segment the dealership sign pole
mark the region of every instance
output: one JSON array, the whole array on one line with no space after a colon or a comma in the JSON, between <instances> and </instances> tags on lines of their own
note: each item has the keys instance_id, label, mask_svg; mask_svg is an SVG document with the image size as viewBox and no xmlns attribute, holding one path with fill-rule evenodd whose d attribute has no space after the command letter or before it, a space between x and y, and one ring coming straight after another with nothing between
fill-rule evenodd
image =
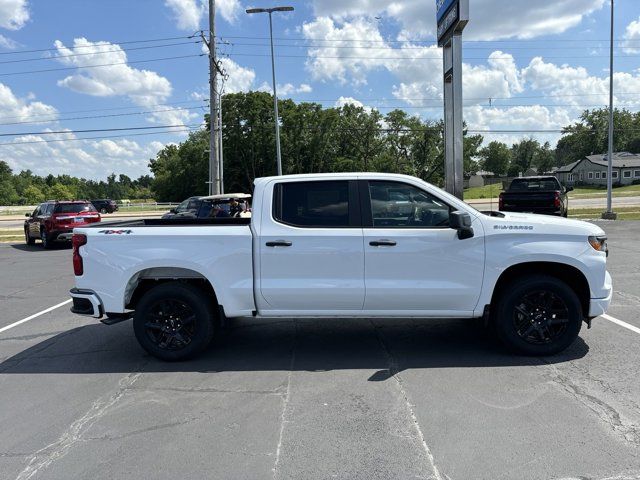
<instances>
[{"instance_id":1,"label":"dealership sign pole","mask_svg":"<svg viewBox=\"0 0 640 480\"><path fill-rule=\"evenodd\" d=\"M439 46L443 48L444 112L445 162L445 187L448 192L461 199L463 198L463 113L462 90L462 32L469 20L469 0L436 0L437 36Z\"/></svg>"}]
</instances>

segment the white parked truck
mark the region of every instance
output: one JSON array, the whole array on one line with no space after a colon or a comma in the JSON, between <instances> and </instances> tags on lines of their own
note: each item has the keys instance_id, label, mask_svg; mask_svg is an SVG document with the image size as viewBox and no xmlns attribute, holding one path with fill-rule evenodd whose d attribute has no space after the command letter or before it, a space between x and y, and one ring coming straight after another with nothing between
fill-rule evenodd
<instances>
[{"instance_id":1,"label":"white parked truck","mask_svg":"<svg viewBox=\"0 0 640 480\"><path fill-rule=\"evenodd\" d=\"M590 223L531 214L499 213L485 214L432 185L413 177L391 174L357 173L297 175L256 179L252 218L142 220L111 223L74 229L73 254L76 287L71 290L73 312L102 319L106 325L132 318L135 335L145 351L164 360L180 360L200 354L210 343L218 325L227 318L252 316L261 318L352 317L486 318L502 342L516 352L528 355L549 355L563 350L576 339L582 324L607 311L612 295L612 280L606 269L607 247L604 230Z\"/></svg>"}]
</instances>

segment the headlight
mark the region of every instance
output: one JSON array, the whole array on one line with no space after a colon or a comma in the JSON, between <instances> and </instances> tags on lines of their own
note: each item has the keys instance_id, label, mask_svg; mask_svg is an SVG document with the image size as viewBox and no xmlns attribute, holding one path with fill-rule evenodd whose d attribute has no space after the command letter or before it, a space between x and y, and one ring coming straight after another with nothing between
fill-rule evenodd
<instances>
[{"instance_id":1,"label":"headlight","mask_svg":"<svg viewBox=\"0 0 640 480\"><path fill-rule=\"evenodd\" d=\"M607 236L588 236L588 240L590 244L595 250L604 252L608 255Z\"/></svg>"}]
</instances>

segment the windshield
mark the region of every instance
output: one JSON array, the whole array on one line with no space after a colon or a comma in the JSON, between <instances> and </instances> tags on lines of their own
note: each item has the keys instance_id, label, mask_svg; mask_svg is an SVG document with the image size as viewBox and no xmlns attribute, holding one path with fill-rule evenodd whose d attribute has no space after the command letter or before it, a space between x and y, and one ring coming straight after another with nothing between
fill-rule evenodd
<instances>
[{"instance_id":1,"label":"windshield","mask_svg":"<svg viewBox=\"0 0 640 480\"><path fill-rule=\"evenodd\" d=\"M90 212L94 212L97 210L91 204L87 203L71 203L67 204L57 204L55 208L54 213L73 213Z\"/></svg>"}]
</instances>

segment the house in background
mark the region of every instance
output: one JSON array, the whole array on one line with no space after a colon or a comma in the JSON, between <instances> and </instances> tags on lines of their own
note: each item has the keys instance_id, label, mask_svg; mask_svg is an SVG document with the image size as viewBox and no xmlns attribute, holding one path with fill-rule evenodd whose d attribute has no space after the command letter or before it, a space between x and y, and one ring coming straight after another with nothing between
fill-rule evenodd
<instances>
[{"instance_id":1,"label":"house in background","mask_svg":"<svg viewBox=\"0 0 640 480\"><path fill-rule=\"evenodd\" d=\"M578 184L607 186L607 174L608 162L607 155L590 155L585 158L559 168L553 172L560 182L565 185L573 185ZM634 154L626 152L614 153L612 161L613 169L612 179L614 185L629 185L636 181L640 184L640 154Z\"/></svg>"}]
</instances>

